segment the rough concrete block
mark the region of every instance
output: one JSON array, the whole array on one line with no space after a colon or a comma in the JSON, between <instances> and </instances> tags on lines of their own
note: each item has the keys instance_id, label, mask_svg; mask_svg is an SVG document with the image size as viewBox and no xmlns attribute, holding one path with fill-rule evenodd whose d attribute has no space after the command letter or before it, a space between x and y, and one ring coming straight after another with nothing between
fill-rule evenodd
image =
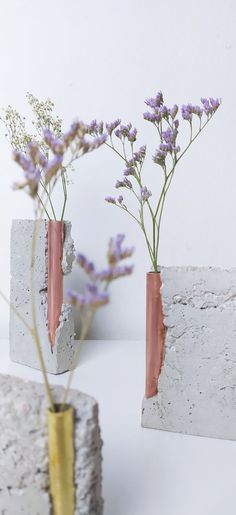
<instances>
[{"instance_id":1,"label":"rough concrete block","mask_svg":"<svg viewBox=\"0 0 236 515\"><path fill-rule=\"evenodd\" d=\"M54 374L58 374L70 370L75 352L74 329L74 324L71 305L63 304L60 321L56 334L54 349L52 354L48 334L47 311L47 280L48 260L47 245L48 223L45 219L38 223L37 243L35 265L35 297L37 312L37 324L47 371ZM11 288L10 299L12 304L24 318L31 327L32 325L32 309L30 287L30 271L32 240L34 220L13 220L11 234ZM15 313L11 309L10 318L10 356L13 361L36 368L40 368L34 341L32 336ZM71 270L74 257L74 245L71 236L71 222L65 222L65 238L62 265L63 273L68 274Z\"/></svg>"},{"instance_id":2,"label":"rough concrete block","mask_svg":"<svg viewBox=\"0 0 236 515\"><path fill-rule=\"evenodd\" d=\"M1 393L0 412L0 515L51 515L51 504L49 490L47 439L47 404L44 386L33 382L27 382L12 376L0 375L0 389ZM76 503L75 515L102 515L103 509L103 503L101 493L101 442L98 418L98 406L95 400L91 397L72 389L69 401L75 408L75 450L76 456L75 469ZM59 385L52 388L55 402L61 402L64 388Z\"/></svg>"},{"instance_id":3,"label":"rough concrete block","mask_svg":"<svg viewBox=\"0 0 236 515\"><path fill-rule=\"evenodd\" d=\"M236 440L236 269L226 270L215 268L170 267L161 269L162 285L161 291L164 315L164 322L167 329L165 343L164 360L158 382L158 394L152 398L143 400L142 425L146 427L196 435Z\"/></svg>"}]
</instances>

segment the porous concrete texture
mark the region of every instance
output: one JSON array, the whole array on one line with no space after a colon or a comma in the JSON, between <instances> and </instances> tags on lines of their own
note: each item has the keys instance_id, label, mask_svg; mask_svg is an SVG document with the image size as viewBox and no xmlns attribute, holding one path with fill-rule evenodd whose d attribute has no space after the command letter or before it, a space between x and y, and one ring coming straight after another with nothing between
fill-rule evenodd
<instances>
[{"instance_id":1,"label":"porous concrete texture","mask_svg":"<svg viewBox=\"0 0 236 515\"><path fill-rule=\"evenodd\" d=\"M37 316L37 325L47 371L54 374L59 374L71 369L76 346L74 339L74 324L71 305L63 304L59 325L56 334L54 349L52 354L48 334L47 311L47 281L48 261L47 244L48 224L47 220L39 220L37 224L37 239L34 280L35 301ZM30 284L30 269L32 250L32 240L34 225L34 220L13 220L11 232L11 288L10 299L12 304L26 321L32 327L32 304ZM10 318L10 356L13 361L36 368L40 368L39 362L34 340L32 336L15 312L11 309ZM74 257L74 245L71 236L71 222L65 222L65 235L62 265L63 273L68 274L71 270Z\"/></svg>"},{"instance_id":2,"label":"porous concrete texture","mask_svg":"<svg viewBox=\"0 0 236 515\"><path fill-rule=\"evenodd\" d=\"M142 423L144 427L153 428L195 435L236 440L236 269L226 270L217 268L179 267L161 268L162 287L161 291L164 315L164 322L167 329L165 343L164 360L158 382L158 394L152 398L143 400Z\"/></svg>"},{"instance_id":3,"label":"porous concrete texture","mask_svg":"<svg viewBox=\"0 0 236 515\"><path fill-rule=\"evenodd\" d=\"M51 515L51 504L49 492L47 423L47 403L44 386L33 382L26 382L13 376L0 375L0 389L1 393L0 410L0 515ZM98 405L93 398L77 391L71 390L69 401L75 408L75 468L76 502L75 515L103 515L103 502L101 492L101 442L98 418ZM52 387L54 402L61 402L64 388L60 386Z\"/></svg>"}]
</instances>

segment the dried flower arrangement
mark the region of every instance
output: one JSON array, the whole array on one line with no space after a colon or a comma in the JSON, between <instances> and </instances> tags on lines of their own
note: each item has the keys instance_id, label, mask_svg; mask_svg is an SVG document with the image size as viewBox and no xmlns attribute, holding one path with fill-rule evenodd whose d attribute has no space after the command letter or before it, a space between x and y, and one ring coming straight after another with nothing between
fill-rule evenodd
<instances>
[{"instance_id":1,"label":"dried flower arrangement","mask_svg":"<svg viewBox=\"0 0 236 515\"><path fill-rule=\"evenodd\" d=\"M201 105L194 105L190 104L182 105L181 110L177 104L170 108L164 103L163 93L158 92L155 97L147 99L145 104L151 109L143 114L144 119L151 123L157 132L159 140L159 145L152 158L153 162L161 169L163 176L163 184L158 198L154 200L154 204L151 203L152 192L143 179L143 168L147 157L147 145L142 145L137 150L133 147L137 139L137 129L132 127L132 123L122 124L120 119L105 124L106 132L103 131L103 122L92 121L89 128L90 134L98 137L102 135L107 136L105 144L122 160L124 167L122 179L116 182L115 187L129 192L136 199L138 206L137 212L130 211L122 195L105 197L107 202L116 206L131 216L139 226L144 236L153 271L158 272L158 255L161 224L166 197L176 171L177 166L184 155L209 123L222 102L218 99L201 98ZM179 143L180 129L185 133L185 128L181 126L187 122L189 133L186 142L181 150ZM181 117L177 117L180 111Z\"/></svg>"}]
</instances>

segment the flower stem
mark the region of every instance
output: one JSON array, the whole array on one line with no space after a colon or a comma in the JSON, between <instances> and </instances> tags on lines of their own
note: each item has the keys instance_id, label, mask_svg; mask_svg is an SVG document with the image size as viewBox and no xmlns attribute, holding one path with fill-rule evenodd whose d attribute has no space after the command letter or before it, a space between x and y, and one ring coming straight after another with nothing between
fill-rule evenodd
<instances>
[{"instance_id":1,"label":"flower stem","mask_svg":"<svg viewBox=\"0 0 236 515\"><path fill-rule=\"evenodd\" d=\"M39 201L40 204L42 205L43 209L45 212L49 220L51 220L51 218L45 204L43 202L41 198L37 192L37 197Z\"/></svg>"},{"instance_id":2,"label":"flower stem","mask_svg":"<svg viewBox=\"0 0 236 515\"><path fill-rule=\"evenodd\" d=\"M62 187L63 185L64 201L62 211L61 217L61 221L63 221L64 217L65 211L67 200L67 188L66 183L65 174L64 170L61 171Z\"/></svg>"},{"instance_id":3,"label":"flower stem","mask_svg":"<svg viewBox=\"0 0 236 515\"><path fill-rule=\"evenodd\" d=\"M30 276L31 303L32 307L33 334L35 342L40 364L45 386L49 404L51 410L55 412L55 409L51 391L47 375L45 363L42 352L38 330L37 325L36 307L35 290L34 278L35 264L36 245L38 232L38 225L42 217L42 213L39 219L37 219L37 210L36 213L32 238L32 251L31 255Z\"/></svg>"},{"instance_id":4,"label":"flower stem","mask_svg":"<svg viewBox=\"0 0 236 515\"><path fill-rule=\"evenodd\" d=\"M56 216L55 212L51 198L51 192L48 191L43 181L41 179L40 183L43 189L47 196L47 198L51 207L54 219L55 220L56 220ZM39 199L40 201L43 206L45 211L47 215L48 216L49 216L46 208L44 204L42 202L40 197ZM49 219L51 219L50 216Z\"/></svg>"}]
</instances>

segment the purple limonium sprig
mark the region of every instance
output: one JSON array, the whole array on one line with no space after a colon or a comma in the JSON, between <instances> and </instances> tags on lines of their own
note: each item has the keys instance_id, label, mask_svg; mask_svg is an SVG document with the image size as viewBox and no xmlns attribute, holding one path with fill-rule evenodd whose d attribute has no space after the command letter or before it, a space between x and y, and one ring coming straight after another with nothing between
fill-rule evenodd
<instances>
[{"instance_id":1,"label":"purple limonium sprig","mask_svg":"<svg viewBox=\"0 0 236 515\"><path fill-rule=\"evenodd\" d=\"M105 124L108 136L105 144L121 158L123 166L123 178L117 180L115 185L117 189L122 188L134 196L138 204L137 212L131 210L121 194L117 197L108 196L104 199L109 203L115 205L127 213L137 222L143 233L154 272L158 270L158 255L160 236L160 231L165 202L177 165L190 147L207 125L220 106L222 100L210 98L202 98L199 105L187 103L180 106L175 103L171 107L165 104L162 92L158 92L154 97L148 98L145 102L148 109L143 115L144 119L152 124L156 130L159 142L157 147L152 153L152 162L161 169L163 176L163 184L157 198L153 195L151 190L143 180L143 168L146 163L147 153L146 145L142 145L135 148L136 141L138 137L137 129L130 123L123 124L120 119ZM179 145L179 134L187 121L189 132L186 141ZM96 122L91 130L91 134L95 136L101 133L101 123ZM151 220L151 224L147 224L148 215ZM149 234L149 226L151 229Z\"/></svg>"},{"instance_id":2,"label":"purple limonium sprig","mask_svg":"<svg viewBox=\"0 0 236 515\"><path fill-rule=\"evenodd\" d=\"M14 159L24 171L24 182L15 184L13 189L25 189L30 196L37 200L46 213L49 219L51 218L48 210L47 205L51 206L53 216L56 220L55 212L52 203L51 196L57 182L61 179L63 188L64 200L61 218L63 220L67 197L67 188L66 171L72 164L76 160L83 155L96 149L105 143L108 134L103 133L103 124L98 124L94 121L89 125L96 129L96 135L91 137L91 131L88 125L80 121L75 121L71 125L68 131L59 136L55 134L48 128L43 129L43 144L40 146L48 150L43 153L38 142L32 141L28 144L25 151L14 150L13 155Z\"/></svg>"},{"instance_id":3,"label":"purple limonium sprig","mask_svg":"<svg viewBox=\"0 0 236 515\"><path fill-rule=\"evenodd\" d=\"M14 183L14 189L22 189L26 188L30 196L34 198L37 194L40 180L41 176L41 170L38 165L34 164L30 156L26 157L24 154L17 150L14 150L13 157L16 163L23 169L24 173L24 179L25 179L23 183Z\"/></svg>"},{"instance_id":4,"label":"purple limonium sprig","mask_svg":"<svg viewBox=\"0 0 236 515\"><path fill-rule=\"evenodd\" d=\"M81 294L75 291L71 290L68 291L68 301L73 305L79 307L91 307L95 309L104 305L109 302L109 296L108 292L100 292L96 284L88 283L85 288L84 294Z\"/></svg>"},{"instance_id":5,"label":"purple limonium sprig","mask_svg":"<svg viewBox=\"0 0 236 515\"><path fill-rule=\"evenodd\" d=\"M77 253L76 256L76 261L83 270L84 268L85 273L92 279L94 278L96 273L94 263L88 260L85 255L81 254L82 253Z\"/></svg>"},{"instance_id":6,"label":"purple limonium sprig","mask_svg":"<svg viewBox=\"0 0 236 515\"><path fill-rule=\"evenodd\" d=\"M109 265L115 265L120 261L127 258L132 256L134 251L134 247L125 248L123 247L123 243L125 238L125 234L118 234L115 238L111 238L109 242L107 256ZM122 197L121 201L122 203L123 199Z\"/></svg>"},{"instance_id":7,"label":"purple limonium sprig","mask_svg":"<svg viewBox=\"0 0 236 515\"><path fill-rule=\"evenodd\" d=\"M97 274L97 278L101 281L110 282L115 280L116 279L130 275L133 271L133 266L125 265L127 266L118 266L114 267L114 266L101 271Z\"/></svg>"},{"instance_id":8,"label":"purple limonium sprig","mask_svg":"<svg viewBox=\"0 0 236 515\"><path fill-rule=\"evenodd\" d=\"M117 236L109 240L107 255L107 268L98 271L93 264L84 254L78 253L76 255L76 262L85 273L89 281L86 285L83 293L73 290L68 290L68 301L74 306L79 309L81 317L81 328L80 339L84 340L90 327L93 318L96 311L99 307L103 306L109 302L110 297L108 289L114 280L131 275L133 271L133 265L120 265L120 262L132 256L134 251L134 247L124 247L123 245L125 237L123 234L118 234Z\"/></svg>"},{"instance_id":9,"label":"purple limonium sprig","mask_svg":"<svg viewBox=\"0 0 236 515\"><path fill-rule=\"evenodd\" d=\"M152 192L149 190L148 190L146 186L144 186L141 188L140 197L141 201L144 202L148 200L152 195Z\"/></svg>"}]
</instances>

